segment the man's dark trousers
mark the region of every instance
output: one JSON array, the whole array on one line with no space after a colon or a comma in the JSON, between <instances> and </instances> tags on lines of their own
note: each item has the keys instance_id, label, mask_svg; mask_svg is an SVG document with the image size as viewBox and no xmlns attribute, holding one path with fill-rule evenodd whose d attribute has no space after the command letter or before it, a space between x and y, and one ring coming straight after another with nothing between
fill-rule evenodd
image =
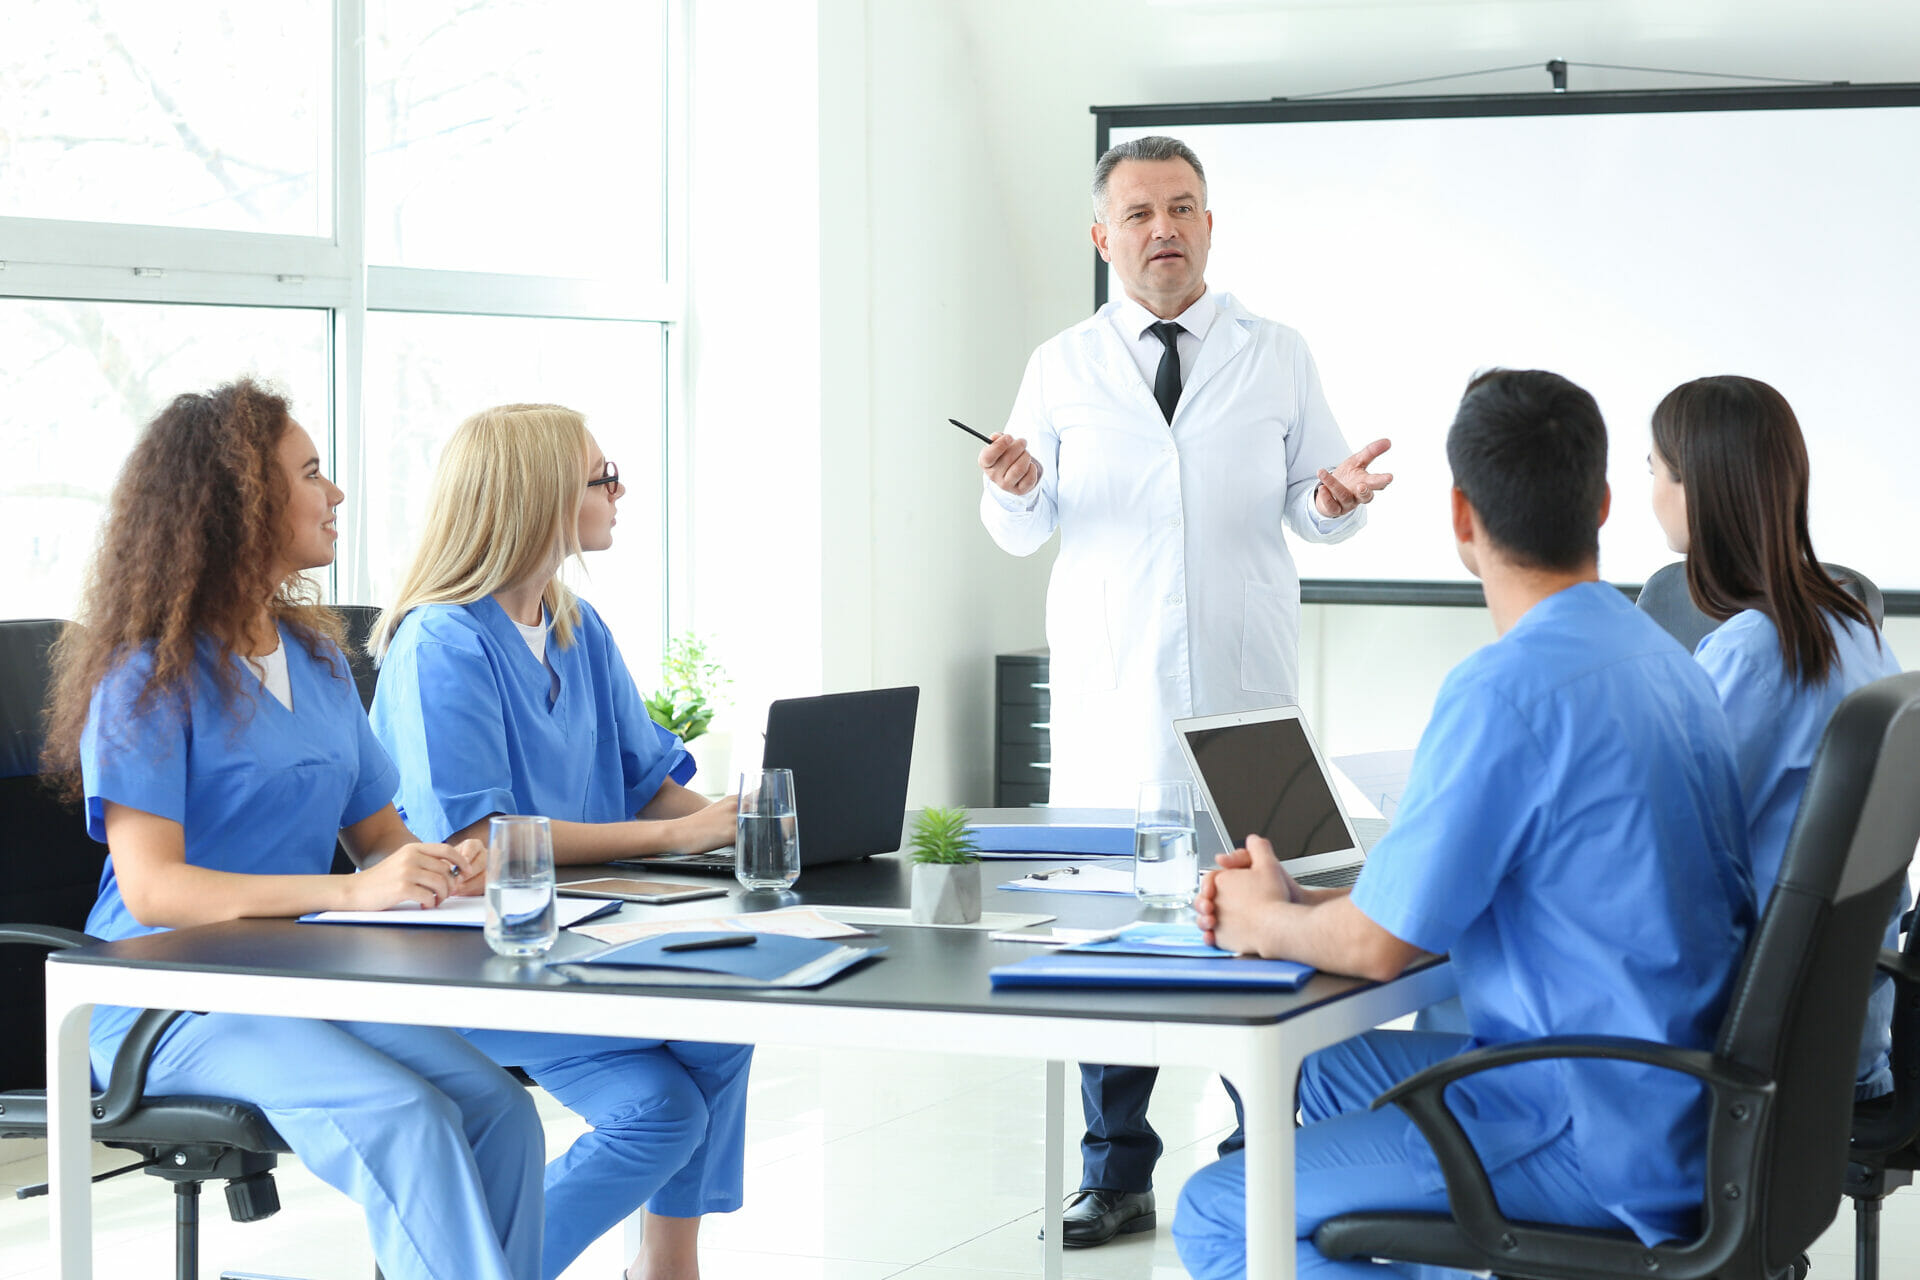
<instances>
[{"instance_id":1,"label":"man's dark trousers","mask_svg":"<svg viewBox=\"0 0 1920 1280\"><path fill-rule=\"evenodd\" d=\"M1159 1068L1081 1064L1083 1112L1087 1129L1082 1142L1083 1174L1080 1187L1135 1193L1151 1190L1153 1169L1164 1145L1147 1120L1148 1106ZM1236 1111L1236 1128L1217 1148L1223 1156L1243 1146L1242 1107L1237 1091L1226 1085Z\"/></svg>"}]
</instances>

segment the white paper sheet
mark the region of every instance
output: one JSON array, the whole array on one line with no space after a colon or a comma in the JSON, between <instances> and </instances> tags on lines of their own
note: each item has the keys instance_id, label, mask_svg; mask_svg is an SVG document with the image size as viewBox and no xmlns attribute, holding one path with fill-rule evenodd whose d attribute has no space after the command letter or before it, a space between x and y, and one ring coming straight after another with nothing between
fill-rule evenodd
<instances>
[{"instance_id":1,"label":"white paper sheet","mask_svg":"<svg viewBox=\"0 0 1920 1280\"><path fill-rule=\"evenodd\" d=\"M1332 758L1336 780L1348 780L1364 809L1348 809L1353 816L1393 819L1410 772L1414 753L1411 749L1354 754ZM1347 793L1342 790L1342 802L1347 802Z\"/></svg>"},{"instance_id":2,"label":"white paper sheet","mask_svg":"<svg viewBox=\"0 0 1920 1280\"><path fill-rule=\"evenodd\" d=\"M485 898L474 896L449 899L436 908L424 909L414 904L376 911L336 911L313 913L299 918L304 923L336 923L442 927L484 927L486 915ZM559 927L565 928L606 909L607 900L558 898L556 906Z\"/></svg>"},{"instance_id":3,"label":"white paper sheet","mask_svg":"<svg viewBox=\"0 0 1920 1280\"><path fill-rule=\"evenodd\" d=\"M1005 883L998 887L1005 889L1073 893L1121 894L1134 895L1133 871L1130 863L1121 868L1095 864L1077 864L1069 871L1042 872Z\"/></svg>"}]
</instances>

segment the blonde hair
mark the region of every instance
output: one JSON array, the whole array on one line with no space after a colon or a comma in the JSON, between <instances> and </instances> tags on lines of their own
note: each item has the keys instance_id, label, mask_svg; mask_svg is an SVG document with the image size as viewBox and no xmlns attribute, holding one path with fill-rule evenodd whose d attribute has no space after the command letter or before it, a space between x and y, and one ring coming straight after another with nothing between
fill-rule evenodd
<instances>
[{"instance_id":1,"label":"blonde hair","mask_svg":"<svg viewBox=\"0 0 1920 1280\"><path fill-rule=\"evenodd\" d=\"M577 523L589 443L583 414L560 405L514 404L486 409L464 420L440 455L429 497L426 530L393 600L374 625L367 649L379 662L408 611L426 604L471 604L545 569L552 574L542 594L557 645L568 647L580 615L576 597L556 576L561 561L580 552Z\"/></svg>"}]
</instances>

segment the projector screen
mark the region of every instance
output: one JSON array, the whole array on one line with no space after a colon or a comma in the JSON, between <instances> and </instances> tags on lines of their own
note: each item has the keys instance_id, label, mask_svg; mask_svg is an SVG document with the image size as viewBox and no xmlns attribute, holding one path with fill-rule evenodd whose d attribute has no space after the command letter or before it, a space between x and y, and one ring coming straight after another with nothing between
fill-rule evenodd
<instances>
[{"instance_id":1,"label":"projector screen","mask_svg":"<svg viewBox=\"0 0 1920 1280\"><path fill-rule=\"evenodd\" d=\"M1354 446L1385 435L1395 484L1373 504L1365 532L1338 546L1294 545L1309 599L1438 601L1475 598L1448 533L1445 432L1467 378L1483 367L1546 368L1562 373L1594 393L1609 425L1612 513L1601 533L1601 573L1612 582L1635 585L1674 556L1648 509L1648 416L1665 392L1694 376L1737 372L1773 383L1793 405L1809 441L1812 537L1821 559L1857 568L1887 592L1890 610L1920 610L1920 437L1916 305L1920 288L1920 86L1446 98L1095 109L1105 145L1160 132L1190 143L1207 169L1214 228L1207 283L1305 335L1346 438ZM1095 293L1119 286L1099 267Z\"/></svg>"}]
</instances>

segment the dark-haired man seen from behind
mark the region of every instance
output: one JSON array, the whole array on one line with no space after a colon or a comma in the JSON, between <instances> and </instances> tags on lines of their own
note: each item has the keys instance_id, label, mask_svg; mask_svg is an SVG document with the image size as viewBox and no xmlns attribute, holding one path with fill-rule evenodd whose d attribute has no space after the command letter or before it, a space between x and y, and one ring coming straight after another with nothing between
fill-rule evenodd
<instances>
[{"instance_id":1,"label":"dark-haired man seen from behind","mask_svg":"<svg viewBox=\"0 0 1920 1280\"><path fill-rule=\"evenodd\" d=\"M1445 1212L1446 1194L1430 1150L1401 1110L1369 1107L1382 1091L1430 1064L1474 1047L1562 1034L1631 1036L1692 1048L1709 1048L1755 917L1740 788L1728 728L1711 683L1683 649L1597 576L1597 532L1608 511L1605 426L1590 394L1551 372L1492 371L1470 382L1448 437L1453 527L1463 562L1482 582L1499 638L1450 672L1420 743L1393 830L1374 849L1352 890L1302 890L1259 838L1221 859L1195 904L1203 926L1224 947L1385 981L1423 952L1450 954L1470 1035L1374 1031L1313 1056L1300 1074L1295 1263L1299 1276L1377 1277L1377 1263L1325 1259L1310 1238L1324 1219L1361 1208ZM1705 1110L1698 1084L1668 1071L1608 1061L1551 1061L1505 1068L1456 1083L1448 1095L1511 1218L1634 1231L1647 1244L1694 1232L1704 1178ZM1200 1280L1245 1274L1244 1155L1235 1153L1198 1172L1184 1188L1173 1228L1183 1264Z\"/></svg>"}]
</instances>

